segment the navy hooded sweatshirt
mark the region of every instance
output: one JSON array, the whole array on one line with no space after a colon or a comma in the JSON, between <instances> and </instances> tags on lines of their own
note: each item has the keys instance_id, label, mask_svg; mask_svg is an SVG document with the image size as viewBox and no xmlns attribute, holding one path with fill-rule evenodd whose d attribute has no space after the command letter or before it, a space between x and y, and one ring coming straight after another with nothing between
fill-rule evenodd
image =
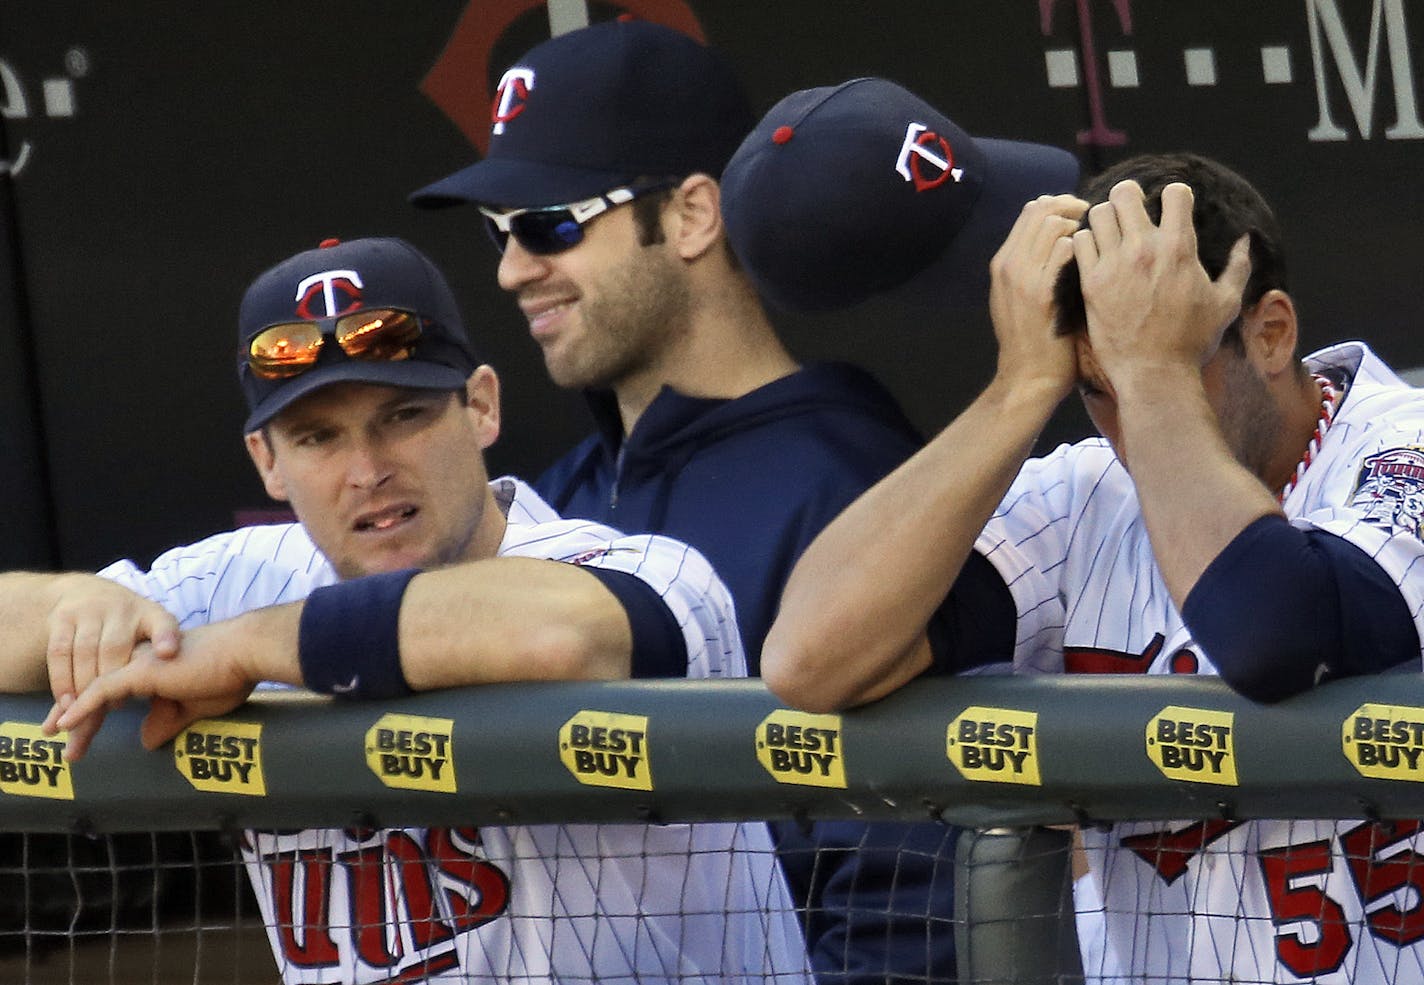
<instances>
[{"instance_id":1,"label":"navy hooded sweatshirt","mask_svg":"<svg viewBox=\"0 0 1424 985\"><path fill-rule=\"evenodd\" d=\"M840 362L812 364L736 399L693 399L664 386L624 441L617 404L608 392L590 392L589 399L599 430L554 464L536 483L537 491L563 515L599 520L629 533L661 533L687 542L705 554L731 590L752 676L759 676L760 651L793 564L811 541L845 506L918 449L923 441L888 392L865 371ZM786 876L798 903L807 908L806 937L813 966L821 983L952 982L955 974L951 912L954 829L935 824L820 822L808 829L790 824L772 824Z\"/></svg>"},{"instance_id":2,"label":"navy hooded sweatshirt","mask_svg":"<svg viewBox=\"0 0 1424 985\"><path fill-rule=\"evenodd\" d=\"M751 674L759 677L760 651L794 562L824 526L854 499L913 453L923 442L891 396L867 372L846 364L813 364L734 400L690 398L664 386L624 442L621 419L611 394L596 391L588 396L599 430L554 464L536 483L536 490L562 515L598 520L628 533L662 533L690 544L707 556L732 593Z\"/></svg>"}]
</instances>

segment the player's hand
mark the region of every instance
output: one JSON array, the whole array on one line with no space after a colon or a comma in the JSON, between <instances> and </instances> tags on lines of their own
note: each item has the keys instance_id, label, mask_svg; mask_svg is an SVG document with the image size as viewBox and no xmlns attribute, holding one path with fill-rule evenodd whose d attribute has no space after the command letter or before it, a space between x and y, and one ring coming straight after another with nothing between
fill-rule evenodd
<instances>
[{"instance_id":1,"label":"player's hand","mask_svg":"<svg viewBox=\"0 0 1424 985\"><path fill-rule=\"evenodd\" d=\"M76 744L73 737L77 728L91 737L106 710L130 698L149 698L152 705L141 726L141 742L149 750L159 747L196 720L226 714L247 700L256 683L222 647L220 634L208 632L216 627L206 627L187 633L177 656L164 658L146 644L135 649L132 661L95 678L57 718L57 728L70 730L71 739L65 756L72 761L82 757L89 743Z\"/></svg>"},{"instance_id":2,"label":"player's hand","mask_svg":"<svg viewBox=\"0 0 1424 985\"><path fill-rule=\"evenodd\" d=\"M1011 384L1047 385L1059 401L1070 391L1077 373L1073 339L1058 334L1053 292L1060 273L1073 255L1072 237L1088 204L1073 195L1040 196L1023 206L1020 216L991 262L990 310L999 349L998 377Z\"/></svg>"},{"instance_id":3,"label":"player's hand","mask_svg":"<svg viewBox=\"0 0 1424 985\"><path fill-rule=\"evenodd\" d=\"M1155 225L1146 211L1144 193L1134 180L1117 183L1106 200L1088 211L1088 227L1075 235L1073 241L1087 314L1088 335L1096 363L1118 389L1138 371L1154 374L1159 385L1162 370L1200 369L1216 352L1224 331L1241 310L1241 297L1250 274L1249 237L1244 236L1234 245L1227 266L1214 282L1198 260L1191 188L1181 183L1168 184L1161 193L1161 222Z\"/></svg>"},{"instance_id":4,"label":"player's hand","mask_svg":"<svg viewBox=\"0 0 1424 985\"><path fill-rule=\"evenodd\" d=\"M58 577L53 588L53 603L47 618L46 662L52 694L56 701L41 727L52 735L58 716L96 677L127 664L139 645L149 645L156 656L164 660L178 652L180 636L176 619L161 606L116 583L94 575L75 574ZM102 713L87 720L85 728L70 736L70 743L86 746L102 720Z\"/></svg>"}]
</instances>

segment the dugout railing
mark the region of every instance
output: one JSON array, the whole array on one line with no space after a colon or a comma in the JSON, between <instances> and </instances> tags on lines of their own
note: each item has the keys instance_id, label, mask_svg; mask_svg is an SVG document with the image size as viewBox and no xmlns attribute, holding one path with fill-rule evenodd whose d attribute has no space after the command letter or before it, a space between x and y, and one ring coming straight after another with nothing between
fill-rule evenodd
<instances>
[{"instance_id":1,"label":"dugout railing","mask_svg":"<svg viewBox=\"0 0 1424 985\"><path fill-rule=\"evenodd\" d=\"M962 982L1053 981L1074 977L1075 950L1062 919L1069 882L1065 833L1038 827L1129 820L1424 818L1424 681L1415 673L1336 682L1276 706L1253 705L1214 679L1134 676L978 677L919 682L874 705L835 716L787 710L756 681L511 685L437 692L386 703L337 702L293 692L266 692L228 717L196 724L170 746L148 754L138 747L139 706L116 710L81 763L63 763L60 742L38 732L49 702L42 696L0 696L0 839L31 831L88 839L124 832L147 832L160 867L163 841L196 837L181 832L316 827L782 819L936 820L966 827L956 881ZM3 862L4 872L29 880L24 857Z\"/></svg>"}]
</instances>

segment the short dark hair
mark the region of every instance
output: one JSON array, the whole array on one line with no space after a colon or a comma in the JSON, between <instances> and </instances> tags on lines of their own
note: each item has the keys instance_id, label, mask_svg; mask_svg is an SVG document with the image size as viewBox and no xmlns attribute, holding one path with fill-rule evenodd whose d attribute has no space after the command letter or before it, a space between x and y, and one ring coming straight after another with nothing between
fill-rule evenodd
<instances>
[{"instance_id":1,"label":"short dark hair","mask_svg":"<svg viewBox=\"0 0 1424 985\"><path fill-rule=\"evenodd\" d=\"M1194 193L1193 220L1197 236L1198 256L1207 274L1214 279L1225 269L1233 244L1244 234L1249 234L1252 270L1242 296L1243 308L1253 305L1270 289L1287 290L1287 277L1278 224L1272 210L1257 189L1242 176L1217 161L1191 153L1145 154L1122 161L1086 181L1079 194L1092 206L1107 200L1110 189L1122 180L1135 179L1145 192L1147 212L1154 222L1160 222L1162 189L1174 181L1187 184ZM1070 261L1059 276L1054 295L1060 315L1060 330L1066 333L1082 331L1087 323L1077 265ZM1227 331L1225 340L1240 346L1239 319Z\"/></svg>"},{"instance_id":2,"label":"short dark hair","mask_svg":"<svg viewBox=\"0 0 1424 985\"><path fill-rule=\"evenodd\" d=\"M675 188L666 188L638 197L631 203L639 246L645 247L664 242L665 238L661 223L661 212L674 193Z\"/></svg>"},{"instance_id":3,"label":"short dark hair","mask_svg":"<svg viewBox=\"0 0 1424 985\"><path fill-rule=\"evenodd\" d=\"M661 222L661 214L663 209L672 198L677 190L674 186L639 196L631 203L637 239L640 246L645 247L665 242L665 235ZM733 251L729 242L724 236L722 245L733 270L740 270L740 262Z\"/></svg>"}]
</instances>

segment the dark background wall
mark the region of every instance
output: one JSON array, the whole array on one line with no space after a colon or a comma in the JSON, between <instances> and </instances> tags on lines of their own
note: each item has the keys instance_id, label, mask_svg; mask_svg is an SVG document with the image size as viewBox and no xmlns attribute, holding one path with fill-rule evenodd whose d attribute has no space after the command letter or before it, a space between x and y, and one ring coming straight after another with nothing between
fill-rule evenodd
<instances>
[{"instance_id":1,"label":"dark background wall","mask_svg":"<svg viewBox=\"0 0 1424 985\"><path fill-rule=\"evenodd\" d=\"M896 4L807 0L636 0L615 4L528 0L266 0L242 4L177 4L151 0L0 0L0 529L0 567L95 567L121 555L146 560L162 548L231 526L237 514L270 507L239 444L242 404L234 379L236 305L246 283L264 267L327 236L402 235L427 250L451 277L478 345L505 377L507 424L491 468L534 475L588 426L579 398L553 389L513 304L494 287L495 257L468 208L427 214L405 204L408 192L474 159L476 152L454 120L421 89L449 43L444 72L469 80L458 118L486 120L493 80L518 54L550 33L550 19L632 12L697 30L732 57L762 110L791 90L877 73L914 89L973 134L1034 140L1074 149L1089 172L1136 151L1191 149L1221 158L1249 175L1277 207L1286 235L1307 348L1361 336L1400 368L1424 364L1424 335L1416 328L1424 301L1424 129L1418 108L1424 57L1424 0L902 0ZM982 305L948 307L925 293L891 296L833 316L783 320L798 354L856 359L883 377L926 431L941 427L989 377L994 351ZM1068 407L1044 440L1074 437L1084 429L1081 414Z\"/></svg>"}]
</instances>

